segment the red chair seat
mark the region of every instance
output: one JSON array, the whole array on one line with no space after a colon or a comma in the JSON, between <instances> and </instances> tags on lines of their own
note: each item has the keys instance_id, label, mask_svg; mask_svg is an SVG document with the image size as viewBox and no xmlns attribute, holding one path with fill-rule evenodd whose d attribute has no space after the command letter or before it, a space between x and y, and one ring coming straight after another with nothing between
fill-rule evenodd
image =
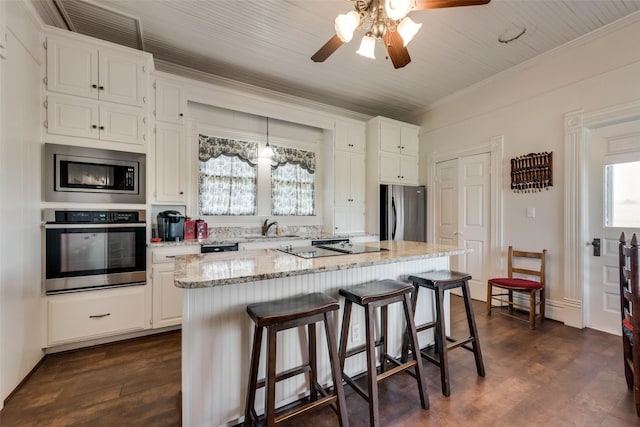
<instances>
[{"instance_id":1,"label":"red chair seat","mask_svg":"<svg viewBox=\"0 0 640 427\"><path fill-rule=\"evenodd\" d=\"M536 290L542 289L543 285L539 282L534 281L520 278L493 278L489 280L494 284L501 287L517 289Z\"/></svg>"}]
</instances>

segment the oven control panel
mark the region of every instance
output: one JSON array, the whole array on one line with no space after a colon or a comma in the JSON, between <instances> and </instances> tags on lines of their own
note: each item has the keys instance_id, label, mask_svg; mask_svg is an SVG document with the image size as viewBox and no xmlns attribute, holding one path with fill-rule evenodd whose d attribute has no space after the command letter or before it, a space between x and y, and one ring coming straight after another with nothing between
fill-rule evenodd
<instances>
[{"instance_id":1,"label":"oven control panel","mask_svg":"<svg viewBox=\"0 0 640 427\"><path fill-rule=\"evenodd\" d=\"M144 210L130 210L122 211L102 210L98 211L86 210L71 210L47 209L43 216L46 223L67 224L112 224L135 223L145 222L146 218L146 214Z\"/></svg>"}]
</instances>

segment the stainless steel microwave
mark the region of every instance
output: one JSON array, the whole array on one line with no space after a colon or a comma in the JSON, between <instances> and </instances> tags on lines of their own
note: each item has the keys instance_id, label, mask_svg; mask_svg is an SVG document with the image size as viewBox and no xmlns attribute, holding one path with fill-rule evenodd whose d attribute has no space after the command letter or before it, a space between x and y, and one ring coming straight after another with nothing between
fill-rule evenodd
<instances>
[{"instance_id":1,"label":"stainless steel microwave","mask_svg":"<svg viewBox=\"0 0 640 427\"><path fill-rule=\"evenodd\" d=\"M46 143L44 150L44 197L45 201L58 202L119 203L137 203L142 204L146 203L145 168L145 154Z\"/></svg>"}]
</instances>

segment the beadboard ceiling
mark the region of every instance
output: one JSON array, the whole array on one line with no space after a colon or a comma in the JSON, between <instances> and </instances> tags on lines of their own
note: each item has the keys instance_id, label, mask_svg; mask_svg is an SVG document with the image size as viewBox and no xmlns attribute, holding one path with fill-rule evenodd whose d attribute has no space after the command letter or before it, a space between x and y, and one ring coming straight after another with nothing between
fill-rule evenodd
<instances>
[{"instance_id":1,"label":"beadboard ceiling","mask_svg":"<svg viewBox=\"0 0 640 427\"><path fill-rule=\"evenodd\" d=\"M323 63L314 63L309 59L334 33L334 17L352 9L352 2L344 0L94 0L33 0L46 23L65 28L59 12L61 4L67 22L80 32L139 48L151 53L158 60L157 68L162 69L162 62L184 66L239 82L347 109L370 116L381 115L402 120L414 119L436 101L613 22L640 10L640 0L493 0L487 5L416 11L410 14L414 21L422 23L422 28L408 47L412 60L405 68L395 70L387 58L382 43L377 41L375 61L355 54L363 32L357 32L351 42L344 45ZM518 33L522 27L527 29L523 36L510 43L498 43L499 37Z\"/></svg>"}]
</instances>

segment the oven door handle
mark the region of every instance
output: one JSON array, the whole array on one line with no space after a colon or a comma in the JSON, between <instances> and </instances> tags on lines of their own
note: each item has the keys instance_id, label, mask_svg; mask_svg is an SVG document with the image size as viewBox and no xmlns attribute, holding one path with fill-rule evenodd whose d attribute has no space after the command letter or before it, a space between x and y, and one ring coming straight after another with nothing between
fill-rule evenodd
<instances>
[{"instance_id":1,"label":"oven door handle","mask_svg":"<svg viewBox=\"0 0 640 427\"><path fill-rule=\"evenodd\" d=\"M102 228L129 228L133 227L144 228L146 227L146 223L129 223L107 224L92 223L90 224L45 224L45 229L79 229Z\"/></svg>"}]
</instances>

